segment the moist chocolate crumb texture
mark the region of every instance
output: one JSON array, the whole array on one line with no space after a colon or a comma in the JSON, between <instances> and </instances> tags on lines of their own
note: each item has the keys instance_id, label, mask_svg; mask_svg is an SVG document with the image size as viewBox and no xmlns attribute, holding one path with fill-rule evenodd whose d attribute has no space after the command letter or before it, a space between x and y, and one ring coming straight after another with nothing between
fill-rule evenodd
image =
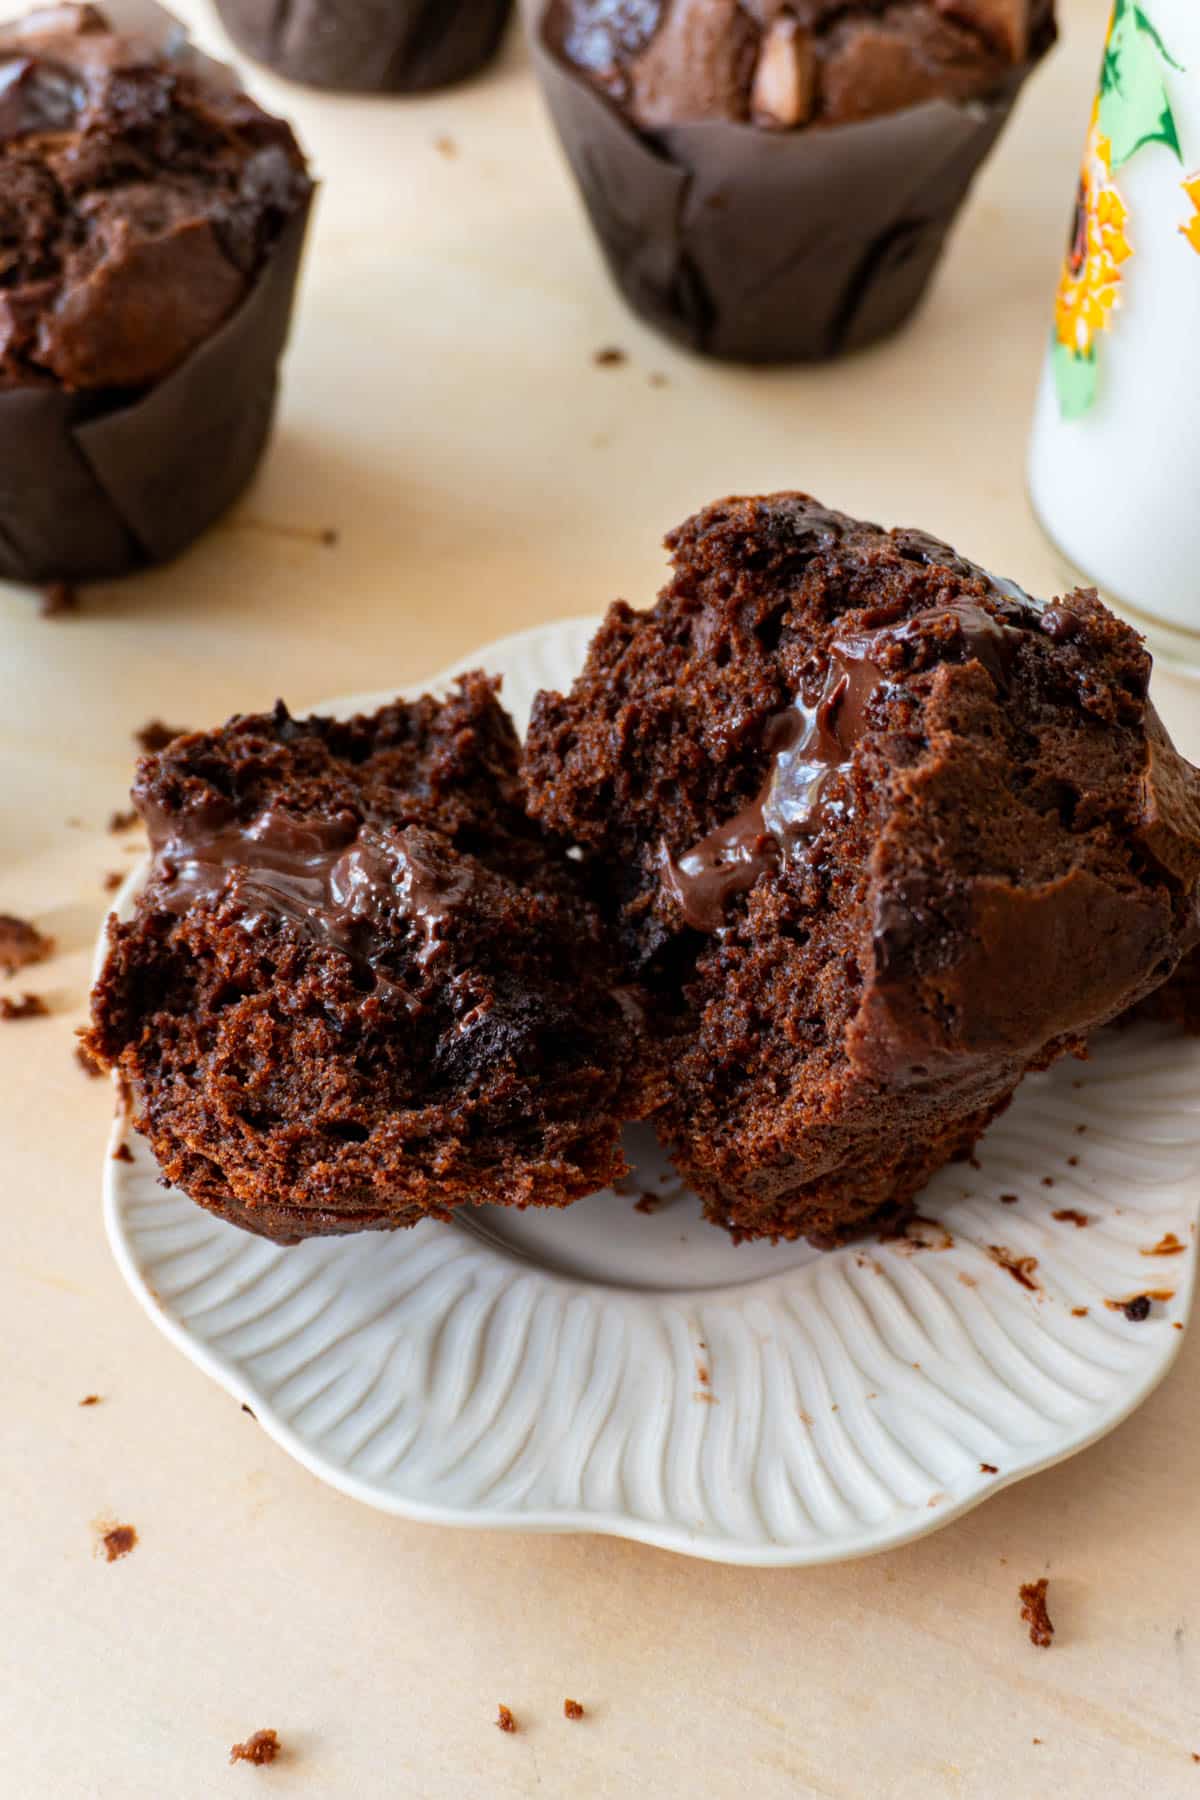
<instances>
[{"instance_id":1,"label":"moist chocolate crumb texture","mask_svg":"<svg viewBox=\"0 0 1200 1800\"><path fill-rule=\"evenodd\" d=\"M1044 605L918 530L887 531L829 511L803 494L718 502L668 537L675 573L650 612L614 605L569 696L543 692L536 702L526 751L531 810L583 850L594 891L604 893L631 970L675 1017L662 1133L712 1219L739 1237L807 1237L823 1245L902 1217L932 1172L971 1146L1028 1070L1044 1067L1168 978L1197 935L1200 775L1175 752L1146 695L1150 661L1137 636L1086 590Z\"/></svg>"},{"instance_id":2,"label":"moist chocolate crumb texture","mask_svg":"<svg viewBox=\"0 0 1200 1800\"><path fill-rule=\"evenodd\" d=\"M133 796L151 834L152 874L128 923L110 922L108 959L95 989L87 1048L131 1085L136 1127L149 1138L163 1175L211 1211L278 1242L444 1217L462 1203L565 1204L625 1174L618 1130L658 1101L638 997L626 987L575 865L528 820L523 806L517 737L489 679L471 674L442 703L428 697L348 721L291 718L284 707L180 739L140 763Z\"/></svg>"},{"instance_id":3,"label":"moist chocolate crumb texture","mask_svg":"<svg viewBox=\"0 0 1200 1800\"><path fill-rule=\"evenodd\" d=\"M290 129L240 92L229 71L192 50L178 22L144 0L126 0L107 13L89 5L47 8L0 28L0 573L14 579L59 580L115 574L173 554L229 504L252 474L268 434L311 190L304 160Z\"/></svg>"},{"instance_id":4,"label":"moist chocolate crumb texture","mask_svg":"<svg viewBox=\"0 0 1200 1800\"><path fill-rule=\"evenodd\" d=\"M947 230L1030 69L1055 39L1051 0L799 0L750 0L548 0L535 33L535 53L549 104L613 275L634 309L668 335L716 356L755 361L815 359L856 348L894 328L915 307L937 262Z\"/></svg>"}]
</instances>

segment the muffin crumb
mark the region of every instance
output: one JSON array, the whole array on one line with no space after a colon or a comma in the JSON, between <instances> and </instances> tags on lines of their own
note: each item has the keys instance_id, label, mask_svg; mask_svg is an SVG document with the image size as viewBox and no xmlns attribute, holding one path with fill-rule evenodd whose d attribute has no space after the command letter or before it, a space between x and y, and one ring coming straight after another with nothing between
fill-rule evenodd
<instances>
[{"instance_id":1,"label":"muffin crumb","mask_svg":"<svg viewBox=\"0 0 1200 1800\"><path fill-rule=\"evenodd\" d=\"M93 1407L101 1403L103 1397L98 1394L92 1393L83 1397L77 1404L81 1407Z\"/></svg>"},{"instance_id":2,"label":"muffin crumb","mask_svg":"<svg viewBox=\"0 0 1200 1800\"><path fill-rule=\"evenodd\" d=\"M0 914L0 970L11 976L19 970L48 958L55 949L55 940L39 931L31 922L14 915Z\"/></svg>"},{"instance_id":3,"label":"muffin crumb","mask_svg":"<svg viewBox=\"0 0 1200 1800\"><path fill-rule=\"evenodd\" d=\"M132 733L135 740L143 751L148 754L158 753L167 747L175 738L186 735L186 728L168 725L158 718L153 718Z\"/></svg>"},{"instance_id":4,"label":"muffin crumb","mask_svg":"<svg viewBox=\"0 0 1200 1800\"><path fill-rule=\"evenodd\" d=\"M129 1555L138 1543L138 1535L135 1527L129 1524L118 1524L102 1531L100 1542L107 1562L112 1563Z\"/></svg>"},{"instance_id":5,"label":"muffin crumb","mask_svg":"<svg viewBox=\"0 0 1200 1800\"><path fill-rule=\"evenodd\" d=\"M1030 1640L1036 1647L1051 1647L1055 1628L1047 1612L1046 1599L1049 1579L1042 1577L1033 1582L1021 1584L1019 1591L1021 1606L1020 1617L1029 1627Z\"/></svg>"},{"instance_id":6,"label":"muffin crumb","mask_svg":"<svg viewBox=\"0 0 1200 1800\"><path fill-rule=\"evenodd\" d=\"M108 821L107 830L112 834L122 833L139 824L140 820L136 809L132 809L116 810L111 813Z\"/></svg>"},{"instance_id":7,"label":"muffin crumb","mask_svg":"<svg viewBox=\"0 0 1200 1800\"><path fill-rule=\"evenodd\" d=\"M43 618L57 618L75 614L80 610L79 591L70 583L60 580L48 584L42 588L39 603L39 616Z\"/></svg>"},{"instance_id":8,"label":"muffin crumb","mask_svg":"<svg viewBox=\"0 0 1200 1800\"><path fill-rule=\"evenodd\" d=\"M1006 1270L1018 1284L1030 1291L1039 1291L1039 1285L1033 1275L1038 1266L1037 1258L1030 1256L1019 1256L1005 1246L991 1245L987 1247L988 1253L998 1266Z\"/></svg>"},{"instance_id":9,"label":"muffin crumb","mask_svg":"<svg viewBox=\"0 0 1200 1800\"><path fill-rule=\"evenodd\" d=\"M593 355L593 363L599 367L613 367L620 366L626 363L628 359L625 351L615 346L606 346L595 351Z\"/></svg>"},{"instance_id":10,"label":"muffin crumb","mask_svg":"<svg viewBox=\"0 0 1200 1800\"><path fill-rule=\"evenodd\" d=\"M256 1731L244 1742L234 1744L230 1749L229 1758L230 1763L246 1762L256 1766L263 1766L274 1762L280 1754L282 1748L276 1730L268 1728Z\"/></svg>"},{"instance_id":11,"label":"muffin crumb","mask_svg":"<svg viewBox=\"0 0 1200 1800\"><path fill-rule=\"evenodd\" d=\"M25 992L17 999L7 996L0 996L0 1021L15 1021L48 1016L50 1009L41 995Z\"/></svg>"},{"instance_id":12,"label":"muffin crumb","mask_svg":"<svg viewBox=\"0 0 1200 1800\"><path fill-rule=\"evenodd\" d=\"M576 1700L568 1698L563 1701L564 1716L569 1720L578 1720L584 1717L584 1707Z\"/></svg>"},{"instance_id":13,"label":"muffin crumb","mask_svg":"<svg viewBox=\"0 0 1200 1800\"><path fill-rule=\"evenodd\" d=\"M503 1704L498 1704L497 1717L495 1721L497 1728L506 1733L515 1733L518 1729L517 1721L509 1708Z\"/></svg>"}]
</instances>

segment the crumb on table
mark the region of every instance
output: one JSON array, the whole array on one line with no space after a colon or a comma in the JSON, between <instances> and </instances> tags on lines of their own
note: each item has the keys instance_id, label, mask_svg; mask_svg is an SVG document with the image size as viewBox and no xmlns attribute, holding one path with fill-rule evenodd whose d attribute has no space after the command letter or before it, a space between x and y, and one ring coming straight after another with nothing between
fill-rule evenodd
<instances>
[{"instance_id":1,"label":"crumb on table","mask_svg":"<svg viewBox=\"0 0 1200 1800\"><path fill-rule=\"evenodd\" d=\"M604 346L593 353L593 363L599 367L613 367L623 365L627 360L627 352L615 346Z\"/></svg>"},{"instance_id":2,"label":"crumb on table","mask_svg":"<svg viewBox=\"0 0 1200 1800\"><path fill-rule=\"evenodd\" d=\"M159 718L152 718L133 733L134 739L145 753L155 753L164 749L176 738L186 734L186 728L168 725Z\"/></svg>"},{"instance_id":3,"label":"crumb on table","mask_svg":"<svg viewBox=\"0 0 1200 1800\"><path fill-rule=\"evenodd\" d=\"M112 1160L132 1164L135 1159L128 1143L122 1140L115 1148L112 1153Z\"/></svg>"},{"instance_id":4,"label":"crumb on table","mask_svg":"<svg viewBox=\"0 0 1200 1800\"><path fill-rule=\"evenodd\" d=\"M584 1707L576 1700L568 1698L563 1701L564 1716L569 1720L580 1720L584 1715Z\"/></svg>"},{"instance_id":5,"label":"crumb on table","mask_svg":"<svg viewBox=\"0 0 1200 1800\"><path fill-rule=\"evenodd\" d=\"M518 1729L517 1721L507 1705L499 1704L495 1724L501 1731L514 1734Z\"/></svg>"},{"instance_id":6,"label":"crumb on table","mask_svg":"<svg viewBox=\"0 0 1200 1800\"><path fill-rule=\"evenodd\" d=\"M48 584L42 588L39 605L39 617L52 618L70 615L79 611L79 597L77 589L68 582L60 580Z\"/></svg>"},{"instance_id":7,"label":"crumb on table","mask_svg":"<svg viewBox=\"0 0 1200 1800\"><path fill-rule=\"evenodd\" d=\"M50 1010L43 997L37 994L25 992L17 1000L9 996L0 996L0 1020L15 1021L48 1016Z\"/></svg>"},{"instance_id":8,"label":"crumb on table","mask_svg":"<svg viewBox=\"0 0 1200 1800\"><path fill-rule=\"evenodd\" d=\"M55 949L55 940L41 932L29 921L14 915L0 914L0 970L9 975L49 957Z\"/></svg>"},{"instance_id":9,"label":"crumb on table","mask_svg":"<svg viewBox=\"0 0 1200 1800\"><path fill-rule=\"evenodd\" d=\"M84 1396L77 1404L81 1407L92 1407L101 1403L102 1397L98 1394L92 1393Z\"/></svg>"},{"instance_id":10,"label":"crumb on table","mask_svg":"<svg viewBox=\"0 0 1200 1800\"><path fill-rule=\"evenodd\" d=\"M101 1537L101 1545L104 1551L106 1560L111 1563L128 1555L136 1547L138 1540L136 1528L128 1524L117 1524L103 1531Z\"/></svg>"},{"instance_id":11,"label":"crumb on table","mask_svg":"<svg viewBox=\"0 0 1200 1800\"><path fill-rule=\"evenodd\" d=\"M1031 1643L1039 1647L1051 1647L1055 1629L1047 1611L1046 1598L1048 1587L1048 1578L1042 1577L1033 1582L1021 1584L1019 1591L1021 1606L1020 1618L1028 1624Z\"/></svg>"},{"instance_id":12,"label":"crumb on table","mask_svg":"<svg viewBox=\"0 0 1200 1800\"><path fill-rule=\"evenodd\" d=\"M114 810L110 815L107 827L108 832L115 834L121 833L137 825L141 820L135 808L121 810Z\"/></svg>"},{"instance_id":13,"label":"crumb on table","mask_svg":"<svg viewBox=\"0 0 1200 1800\"><path fill-rule=\"evenodd\" d=\"M276 1729L263 1729L255 1732L244 1742L234 1744L230 1749L229 1758L230 1763L246 1762L258 1766L269 1764L275 1761L282 1749Z\"/></svg>"}]
</instances>

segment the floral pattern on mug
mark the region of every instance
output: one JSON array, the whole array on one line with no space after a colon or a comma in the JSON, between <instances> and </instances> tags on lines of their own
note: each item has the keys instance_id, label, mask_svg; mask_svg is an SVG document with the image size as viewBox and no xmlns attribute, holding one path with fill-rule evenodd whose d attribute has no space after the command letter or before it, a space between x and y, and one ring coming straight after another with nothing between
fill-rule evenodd
<instances>
[{"instance_id":1,"label":"floral pattern on mug","mask_svg":"<svg viewBox=\"0 0 1200 1800\"><path fill-rule=\"evenodd\" d=\"M1165 81L1166 68L1179 69L1142 5L1133 0L1115 0L1099 80L1099 91L1090 123L1072 229L1056 297L1052 360L1060 410L1065 418L1077 418L1087 411L1096 397L1098 375L1097 336L1111 329L1113 314L1120 307L1121 267L1133 253L1127 229L1129 213L1112 173L1149 144L1162 144L1182 163L1182 149ZM1200 252L1200 204L1185 183L1199 214L1183 231Z\"/></svg>"},{"instance_id":2,"label":"floral pattern on mug","mask_svg":"<svg viewBox=\"0 0 1200 1800\"><path fill-rule=\"evenodd\" d=\"M1200 172L1183 182L1182 186L1193 208L1193 216L1178 228L1195 250L1200 255Z\"/></svg>"},{"instance_id":3,"label":"floral pattern on mug","mask_svg":"<svg viewBox=\"0 0 1200 1800\"><path fill-rule=\"evenodd\" d=\"M1099 103L1094 107L1085 150L1071 234L1055 301L1055 371L1061 407L1069 418L1087 409L1094 395L1096 368L1095 338L1110 327L1112 314L1118 303L1122 266L1133 252L1126 234L1127 208L1110 175L1111 146L1099 128Z\"/></svg>"}]
</instances>

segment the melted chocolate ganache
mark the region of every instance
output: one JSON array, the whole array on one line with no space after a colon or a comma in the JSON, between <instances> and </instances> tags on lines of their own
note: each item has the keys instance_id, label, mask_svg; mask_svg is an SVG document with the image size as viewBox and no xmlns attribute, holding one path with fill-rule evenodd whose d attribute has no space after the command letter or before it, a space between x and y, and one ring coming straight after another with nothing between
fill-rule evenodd
<instances>
[{"instance_id":1,"label":"melted chocolate ganache","mask_svg":"<svg viewBox=\"0 0 1200 1800\"><path fill-rule=\"evenodd\" d=\"M967 596L921 611L902 623L831 642L829 664L820 696L810 705L800 693L790 709L768 721L765 747L770 759L762 788L746 806L677 859L661 852L662 881L690 926L707 934L721 930L728 902L791 857L802 854L834 811L840 813L845 803L826 794L831 776L849 766L855 748L868 726L868 707L875 693L891 685L884 667L888 645L930 641L940 661L979 661L1004 693L1021 633L1054 625L1016 585L993 577L916 532L903 534L923 560L945 562L952 556L963 572L988 581L996 611Z\"/></svg>"},{"instance_id":2,"label":"melted chocolate ganache","mask_svg":"<svg viewBox=\"0 0 1200 1800\"><path fill-rule=\"evenodd\" d=\"M409 923L417 937L416 959L423 968L436 956L453 908L468 895L473 881L467 867L444 872L435 836L420 826L374 828L347 811L329 817L298 818L274 802L247 821L238 820L226 802L169 815L142 799L138 805L149 830L158 903L170 912L183 913L196 903L226 899L240 905L242 925L251 932L263 917L285 918L310 938L327 942L384 980L375 964L384 948L394 944L397 924Z\"/></svg>"}]
</instances>

